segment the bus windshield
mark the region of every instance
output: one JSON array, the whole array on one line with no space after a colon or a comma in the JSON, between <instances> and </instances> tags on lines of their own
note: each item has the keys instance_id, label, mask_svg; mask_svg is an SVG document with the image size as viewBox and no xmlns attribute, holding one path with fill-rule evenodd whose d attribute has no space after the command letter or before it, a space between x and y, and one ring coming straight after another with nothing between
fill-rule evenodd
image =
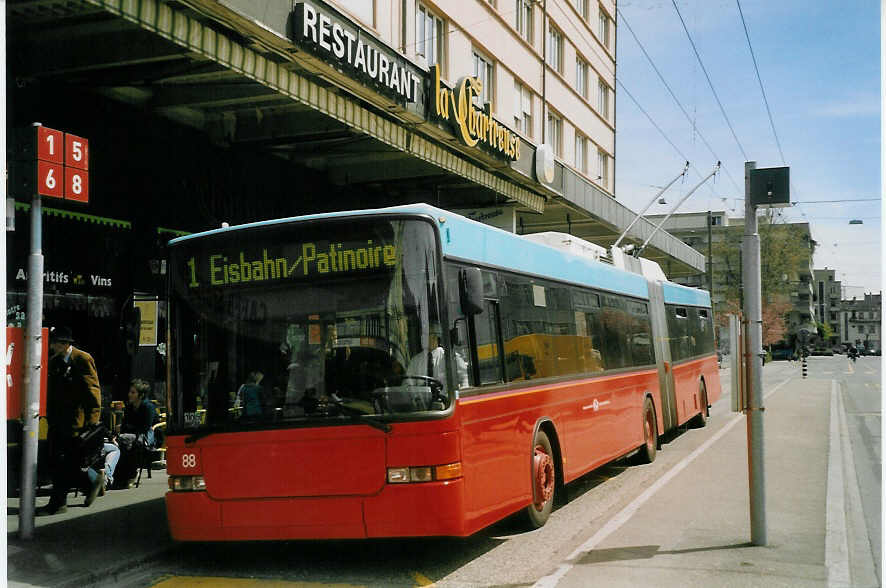
<instances>
[{"instance_id":1,"label":"bus windshield","mask_svg":"<svg viewBox=\"0 0 886 588\"><path fill-rule=\"evenodd\" d=\"M437 245L433 226L424 220L375 218L256 226L182 241L171 248L170 323L173 409L170 430L237 430L323 424L361 422L376 424L405 417L416 418L446 410L451 404L442 349Z\"/></svg>"}]
</instances>

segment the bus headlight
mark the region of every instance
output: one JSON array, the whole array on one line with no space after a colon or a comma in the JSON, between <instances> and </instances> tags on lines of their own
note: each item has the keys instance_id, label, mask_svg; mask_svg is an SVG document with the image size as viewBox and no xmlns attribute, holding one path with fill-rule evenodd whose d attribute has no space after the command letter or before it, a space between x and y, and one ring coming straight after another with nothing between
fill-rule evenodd
<instances>
[{"instance_id":1,"label":"bus headlight","mask_svg":"<svg viewBox=\"0 0 886 588\"><path fill-rule=\"evenodd\" d=\"M199 491L206 491L206 485L203 476L169 476L168 483L170 490L176 492Z\"/></svg>"},{"instance_id":2,"label":"bus headlight","mask_svg":"<svg viewBox=\"0 0 886 588\"><path fill-rule=\"evenodd\" d=\"M395 467L387 469L387 479L388 483L416 483L445 480L454 479L462 476L462 469L460 461L450 464L430 466Z\"/></svg>"}]
</instances>

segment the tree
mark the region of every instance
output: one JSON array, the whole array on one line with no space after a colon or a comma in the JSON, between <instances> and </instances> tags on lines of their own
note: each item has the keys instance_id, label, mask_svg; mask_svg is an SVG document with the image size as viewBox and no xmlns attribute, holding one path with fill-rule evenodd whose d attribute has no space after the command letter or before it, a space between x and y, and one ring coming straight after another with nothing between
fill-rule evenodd
<instances>
[{"instance_id":1,"label":"tree","mask_svg":"<svg viewBox=\"0 0 886 588\"><path fill-rule=\"evenodd\" d=\"M793 288L792 278L808 269L815 245L806 223L786 223L770 208L759 219L758 226L761 254L761 295L763 322L764 344L771 344L786 338L787 331L784 316L794 308L790 301L790 294ZM729 308L740 308L742 299L742 257L741 248L744 226L726 227L721 233L722 239L712 245L712 253L717 269L714 278L725 299L716 310L720 313L729 312Z\"/></svg>"},{"instance_id":2,"label":"tree","mask_svg":"<svg viewBox=\"0 0 886 588\"><path fill-rule=\"evenodd\" d=\"M792 308L793 306L788 297L778 297L777 299L769 303L763 305L761 314L762 320L762 344L765 346L774 344L785 339L787 332L787 327L785 321L785 316Z\"/></svg>"}]
</instances>

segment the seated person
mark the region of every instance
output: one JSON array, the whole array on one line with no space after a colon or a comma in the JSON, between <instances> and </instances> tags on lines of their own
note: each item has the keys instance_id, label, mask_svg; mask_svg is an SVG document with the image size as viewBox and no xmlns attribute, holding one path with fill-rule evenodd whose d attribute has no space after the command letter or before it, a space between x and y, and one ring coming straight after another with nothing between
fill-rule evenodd
<instances>
[{"instance_id":1,"label":"seated person","mask_svg":"<svg viewBox=\"0 0 886 588\"><path fill-rule=\"evenodd\" d=\"M147 447L153 447L155 443L154 434L152 427L156 419L156 411L151 401L145 398L151 386L147 381L140 379L133 379L128 392L128 402L124 409L123 421L121 426L120 437L131 436Z\"/></svg>"},{"instance_id":2,"label":"seated person","mask_svg":"<svg viewBox=\"0 0 886 588\"><path fill-rule=\"evenodd\" d=\"M128 394L128 402L124 409L123 421L116 439L122 454L116 467L118 480L127 480L129 488L133 484L138 470L138 457L143 449L152 449L155 445L154 431L152 427L156 418L156 412L151 402L145 398L150 388L149 382L139 379L132 379Z\"/></svg>"}]
</instances>

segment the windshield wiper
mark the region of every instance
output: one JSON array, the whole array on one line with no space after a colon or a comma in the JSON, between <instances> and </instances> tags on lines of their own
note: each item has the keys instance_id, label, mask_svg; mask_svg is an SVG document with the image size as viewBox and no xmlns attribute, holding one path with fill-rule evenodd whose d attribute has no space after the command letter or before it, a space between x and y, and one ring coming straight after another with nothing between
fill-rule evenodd
<instances>
[{"instance_id":1,"label":"windshield wiper","mask_svg":"<svg viewBox=\"0 0 886 588\"><path fill-rule=\"evenodd\" d=\"M388 423L369 416L357 409L340 402L336 402L335 405L344 413L350 416L352 421L358 423L363 423L380 430L386 433L390 433L392 429L391 425Z\"/></svg>"}]
</instances>

